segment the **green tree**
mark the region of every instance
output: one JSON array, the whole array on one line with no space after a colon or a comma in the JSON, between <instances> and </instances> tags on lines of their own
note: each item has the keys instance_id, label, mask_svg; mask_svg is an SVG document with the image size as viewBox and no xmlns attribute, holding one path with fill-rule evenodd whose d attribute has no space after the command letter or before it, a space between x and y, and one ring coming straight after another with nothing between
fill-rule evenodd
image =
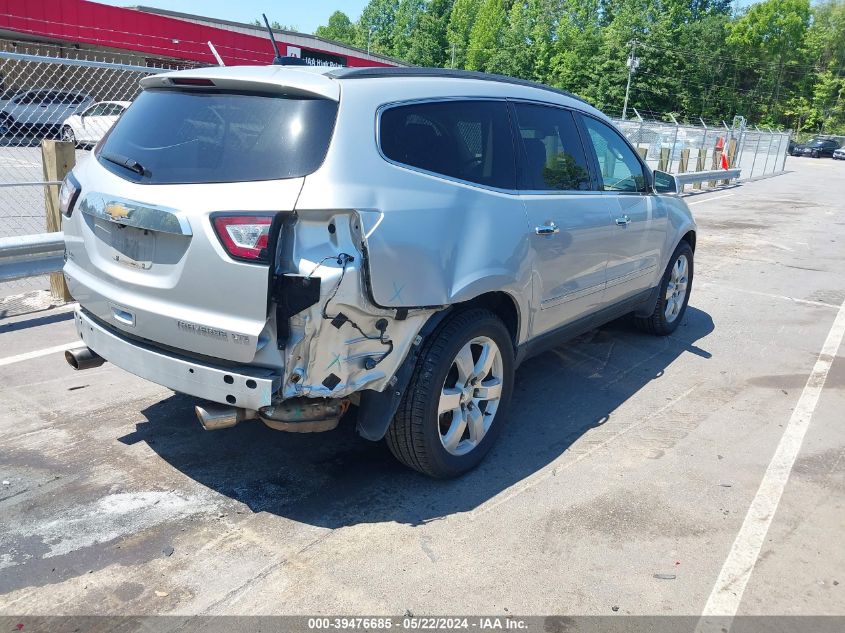
<instances>
[{"instance_id":1,"label":"green tree","mask_svg":"<svg viewBox=\"0 0 845 633\"><path fill-rule=\"evenodd\" d=\"M501 47L492 54L487 69L499 73L543 82L548 78L551 59L553 52L554 27L555 21L553 16L557 7L552 0L516 0L511 8Z\"/></svg>"},{"instance_id":2,"label":"green tree","mask_svg":"<svg viewBox=\"0 0 845 633\"><path fill-rule=\"evenodd\" d=\"M507 25L507 12L504 0L483 0L480 6L477 17L471 29L468 45L465 65L468 70L490 71L491 62L502 47Z\"/></svg>"},{"instance_id":3,"label":"green tree","mask_svg":"<svg viewBox=\"0 0 845 633\"><path fill-rule=\"evenodd\" d=\"M391 38L391 45L390 54L401 59L407 58L413 42L417 34L418 23L425 9L424 0L399 0L395 13Z\"/></svg>"},{"instance_id":4,"label":"green tree","mask_svg":"<svg viewBox=\"0 0 845 633\"><path fill-rule=\"evenodd\" d=\"M769 122L776 122L780 114L779 105L782 100L784 90L795 77L795 71L804 59L802 55L811 16L809 0L765 0L757 4L751 5L741 17L729 24L727 41L734 56L748 61L739 76L740 87L752 96L744 100L745 109Z\"/></svg>"},{"instance_id":5,"label":"green tree","mask_svg":"<svg viewBox=\"0 0 845 633\"><path fill-rule=\"evenodd\" d=\"M389 55L393 52L394 29L399 0L371 0L364 9L357 24L355 44L360 48L365 49L369 48L373 52Z\"/></svg>"},{"instance_id":6,"label":"green tree","mask_svg":"<svg viewBox=\"0 0 845 633\"><path fill-rule=\"evenodd\" d=\"M326 39L345 43L351 45L355 43L356 35L356 30L355 26L344 12L337 10L330 16L327 24L318 27L315 32L316 36Z\"/></svg>"},{"instance_id":7,"label":"green tree","mask_svg":"<svg viewBox=\"0 0 845 633\"><path fill-rule=\"evenodd\" d=\"M731 12L731 0L370 0L356 24L337 11L317 34L367 48L368 40L373 51L397 57L416 65L447 66L507 74L554 85L580 95L611 114L621 112L628 72L626 61L635 40L639 66L632 83L629 104L648 116L661 117L670 112L688 120L731 120L736 113L745 116L750 123L792 126L808 132L845 132L845 0L783 0L762 0L734 16Z\"/></svg>"},{"instance_id":8,"label":"green tree","mask_svg":"<svg viewBox=\"0 0 845 633\"><path fill-rule=\"evenodd\" d=\"M297 32L298 28L294 25L286 25L274 20L269 22L272 29L276 30L291 31ZM261 27L267 29L263 19L257 19L257 18L252 21L252 25Z\"/></svg>"},{"instance_id":9,"label":"green tree","mask_svg":"<svg viewBox=\"0 0 845 633\"><path fill-rule=\"evenodd\" d=\"M472 29L482 0L454 0L447 28L447 40L449 47L449 67L464 68Z\"/></svg>"},{"instance_id":10,"label":"green tree","mask_svg":"<svg viewBox=\"0 0 845 633\"><path fill-rule=\"evenodd\" d=\"M450 63L449 44L447 37L447 29L453 6L454 0L430 0L418 21L407 56L409 62L416 65L430 67L444 67Z\"/></svg>"}]
</instances>

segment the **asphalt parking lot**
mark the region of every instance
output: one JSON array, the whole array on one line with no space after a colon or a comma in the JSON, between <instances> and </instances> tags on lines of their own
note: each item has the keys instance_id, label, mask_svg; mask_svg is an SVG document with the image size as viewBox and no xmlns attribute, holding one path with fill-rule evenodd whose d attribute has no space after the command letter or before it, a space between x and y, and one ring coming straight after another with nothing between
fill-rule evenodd
<instances>
[{"instance_id":1,"label":"asphalt parking lot","mask_svg":"<svg viewBox=\"0 0 845 633\"><path fill-rule=\"evenodd\" d=\"M845 163L789 158L786 175L688 197L700 226L692 300L681 328L667 340L641 334L621 320L525 363L519 371L508 426L485 463L458 481L434 482L399 466L384 447L356 438L349 423L329 433L297 436L269 430L258 422L206 433L195 420L191 400L109 366L73 373L57 350L77 340L69 308L0 320L0 614L425 614L699 614L734 607L739 614L845 615L845 359L839 342L845 286Z\"/></svg>"}]
</instances>

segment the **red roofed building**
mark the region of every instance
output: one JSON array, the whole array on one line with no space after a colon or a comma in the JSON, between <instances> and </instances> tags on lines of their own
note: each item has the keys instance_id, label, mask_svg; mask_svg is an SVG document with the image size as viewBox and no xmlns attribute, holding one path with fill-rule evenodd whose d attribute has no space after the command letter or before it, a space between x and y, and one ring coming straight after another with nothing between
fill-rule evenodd
<instances>
[{"instance_id":1,"label":"red roofed building","mask_svg":"<svg viewBox=\"0 0 845 633\"><path fill-rule=\"evenodd\" d=\"M124 53L145 56L152 66L164 60L188 62L192 65L217 64L208 42L213 44L226 65L271 64L274 54L265 29L251 25L145 7L122 8L84 0L0 0L0 38L99 52ZM275 31L281 54L299 57L314 65L349 66L388 66L405 65L398 61L314 36L286 31Z\"/></svg>"}]
</instances>

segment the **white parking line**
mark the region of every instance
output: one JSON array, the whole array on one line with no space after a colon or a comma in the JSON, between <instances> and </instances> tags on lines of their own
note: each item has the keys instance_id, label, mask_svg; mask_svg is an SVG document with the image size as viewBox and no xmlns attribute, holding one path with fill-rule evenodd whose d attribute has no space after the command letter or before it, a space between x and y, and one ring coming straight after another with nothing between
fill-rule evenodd
<instances>
[{"instance_id":1,"label":"white parking line","mask_svg":"<svg viewBox=\"0 0 845 633\"><path fill-rule=\"evenodd\" d=\"M722 195L716 196L701 200L698 200L687 203L689 207L690 206L707 202L720 199L734 196L736 194L730 193Z\"/></svg>"},{"instance_id":2,"label":"white parking line","mask_svg":"<svg viewBox=\"0 0 845 633\"><path fill-rule=\"evenodd\" d=\"M53 347L42 349L4 358L0 358L0 367L56 353L65 351L69 349L81 347L82 345L80 341L73 342Z\"/></svg>"},{"instance_id":3,"label":"white parking line","mask_svg":"<svg viewBox=\"0 0 845 633\"><path fill-rule=\"evenodd\" d=\"M713 282L703 282L698 285L699 288L711 288L727 290L745 294L749 294L776 299L779 299L796 303L801 304L834 309L838 310L839 306L823 302L797 298L785 295L776 294L735 287Z\"/></svg>"},{"instance_id":4,"label":"white parking line","mask_svg":"<svg viewBox=\"0 0 845 633\"><path fill-rule=\"evenodd\" d=\"M845 335L845 302L840 307L810 375L794 409L773 457L767 469L703 611L702 617L732 617L737 614L745 589L756 564L765 538L773 519L834 359Z\"/></svg>"}]
</instances>

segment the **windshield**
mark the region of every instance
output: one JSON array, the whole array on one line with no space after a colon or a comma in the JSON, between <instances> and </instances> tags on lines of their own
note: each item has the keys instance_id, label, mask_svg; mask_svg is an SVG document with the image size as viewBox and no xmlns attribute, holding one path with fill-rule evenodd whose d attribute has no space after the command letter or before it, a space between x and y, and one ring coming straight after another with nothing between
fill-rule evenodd
<instances>
[{"instance_id":1,"label":"windshield","mask_svg":"<svg viewBox=\"0 0 845 633\"><path fill-rule=\"evenodd\" d=\"M315 171L323 161L331 138L337 111L337 102L324 99L292 98L275 95L195 91L149 90L143 92L116 123L97 154L100 164L123 178L148 184L230 182L267 180L300 177Z\"/></svg>"}]
</instances>

